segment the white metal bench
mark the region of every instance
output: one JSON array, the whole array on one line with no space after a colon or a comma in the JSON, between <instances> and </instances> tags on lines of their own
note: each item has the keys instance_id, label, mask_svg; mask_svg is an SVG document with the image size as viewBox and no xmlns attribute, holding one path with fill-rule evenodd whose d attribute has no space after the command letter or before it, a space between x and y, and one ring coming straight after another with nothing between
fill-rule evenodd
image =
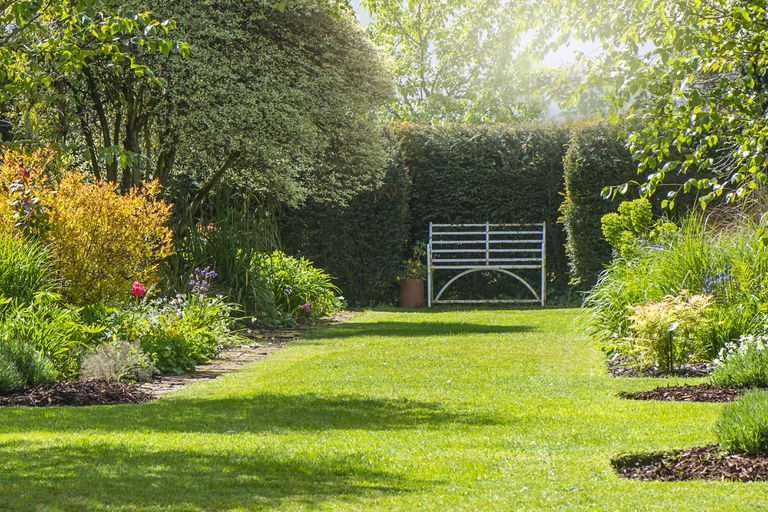
<instances>
[{"instance_id":1,"label":"white metal bench","mask_svg":"<svg viewBox=\"0 0 768 512\"><path fill-rule=\"evenodd\" d=\"M546 224L438 224L430 223L427 250L427 295L429 308L434 304L465 303L538 303L544 306L546 301ZM534 298L528 299L440 299L446 290L459 279L471 273L493 271L509 275L524 285ZM460 272L450 278L435 295L434 284L434 274L438 271ZM516 270L538 270L540 279L538 285L517 274Z\"/></svg>"}]
</instances>

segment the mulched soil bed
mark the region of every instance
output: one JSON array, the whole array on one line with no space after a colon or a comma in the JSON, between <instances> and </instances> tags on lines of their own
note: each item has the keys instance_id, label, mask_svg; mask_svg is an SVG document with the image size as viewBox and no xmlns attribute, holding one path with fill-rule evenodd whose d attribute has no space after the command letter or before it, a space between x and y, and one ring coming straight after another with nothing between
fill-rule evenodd
<instances>
[{"instance_id":1,"label":"mulched soil bed","mask_svg":"<svg viewBox=\"0 0 768 512\"><path fill-rule=\"evenodd\" d=\"M608 360L608 372L615 377L661 378L676 377L702 377L708 375L712 370L711 364L707 363L694 363L683 365L672 372L668 372L658 368L650 368L641 370L622 357L618 356Z\"/></svg>"},{"instance_id":2,"label":"mulched soil bed","mask_svg":"<svg viewBox=\"0 0 768 512\"><path fill-rule=\"evenodd\" d=\"M41 385L24 391L6 395L0 395L0 406L78 406L141 403L149 401L154 398L151 394L140 389L135 385L118 382L96 381L88 381L84 382L63 382Z\"/></svg>"},{"instance_id":3,"label":"mulched soil bed","mask_svg":"<svg viewBox=\"0 0 768 512\"><path fill-rule=\"evenodd\" d=\"M737 388L728 388L718 387L708 384L665 386L646 391L632 392L622 392L618 394L623 399L642 400L675 401L706 402L728 402L739 398L745 390Z\"/></svg>"},{"instance_id":4,"label":"mulched soil bed","mask_svg":"<svg viewBox=\"0 0 768 512\"><path fill-rule=\"evenodd\" d=\"M641 455L623 456L612 461L613 466L622 477L646 481L721 480L758 481L768 480L768 457L760 457L722 453L718 445L709 445L679 451Z\"/></svg>"}]
</instances>

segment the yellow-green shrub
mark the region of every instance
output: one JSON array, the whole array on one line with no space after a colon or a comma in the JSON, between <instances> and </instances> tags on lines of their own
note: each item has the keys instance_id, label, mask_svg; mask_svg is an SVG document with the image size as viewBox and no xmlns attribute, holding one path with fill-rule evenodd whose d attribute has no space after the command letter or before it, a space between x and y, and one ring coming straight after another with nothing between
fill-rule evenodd
<instances>
[{"instance_id":1,"label":"yellow-green shrub","mask_svg":"<svg viewBox=\"0 0 768 512\"><path fill-rule=\"evenodd\" d=\"M74 304L89 304L102 301L116 302L129 297L132 282L136 280L151 286L156 280L159 261L172 254L172 231L166 226L171 214L171 207L158 197L159 189L157 183L150 183L140 189L132 189L122 195L115 185L103 182L88 183L80 172L72 172L65 175L59 183L56 192L48 198L49 224L46 235L57 261L57 270L63 281L63 290L66 297Z\"/></svg>"},{"instance_id":2,"label":"yellow-green shrub","mask_svg":"<svg viewBox=\"0 0 768 512\"><path fill-rule=\"evenodd\" d=\"M634 258L641 254L644 248L655 244L663 240L676 232L677 228L675 224L663 219L654 220L652 206L648 199L642 198L631 201L622 202L619 206L617 212L612 212L605 215L601 218L602 231L606 241L610 244L614 251L615 256L626 258Z\"/></svg>"},{"instance_id":3,"label":"yellow-green shrub","mask_svg":"<svg viewBox=\"0 0 768 512\"><path fill-rule=\"evenodd\" d=\"M703 352L700 335L707 322L705 315L712 305L710 296L703 294L691 295L684 289L676 296L666 296L660 301L643 304L632 307L632 313L629 318L631 335L626 341L630 346L629 355L641 366L653 366L663 367L670 372L678 365L701 357Z\"/></svg>"}]
</instances>

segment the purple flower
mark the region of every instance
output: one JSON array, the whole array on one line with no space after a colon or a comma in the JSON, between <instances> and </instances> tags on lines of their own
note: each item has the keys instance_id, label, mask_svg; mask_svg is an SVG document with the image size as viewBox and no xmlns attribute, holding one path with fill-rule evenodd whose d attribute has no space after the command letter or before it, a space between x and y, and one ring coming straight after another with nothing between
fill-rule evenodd
<instances>
[{"instance_id":1,"label":"purple flower","mask_svg":"<svg viewBox=\"0 0 768 512\"><path fill-rule=\"evenodd\" d=\"M204 268L196 268L193 273L193 276L189 283L193 293L203 296L207 294L211 286L212 280L217 277L217 273L208 266Z\"/></svg>"},{"instance_id":2,"label":"purple flower","mask_svg":"<svg viewBox=\"0 0 768 512\"><path fill-rule=\"evenodd\" d=\"M308 302L301 306L302 311L307 314L310 313L311 309L311 304Z\"/></svg>"},{"instance_id":3,"label":"purple flower","mask_svg":"<svg viewBox=\"0 0 768 512\"><path fill-rule=\"evenodd\" d=\"M653 247L654 250L663 250L663 246L660 244L655 244Z\"/></svg>"}]
</instances>

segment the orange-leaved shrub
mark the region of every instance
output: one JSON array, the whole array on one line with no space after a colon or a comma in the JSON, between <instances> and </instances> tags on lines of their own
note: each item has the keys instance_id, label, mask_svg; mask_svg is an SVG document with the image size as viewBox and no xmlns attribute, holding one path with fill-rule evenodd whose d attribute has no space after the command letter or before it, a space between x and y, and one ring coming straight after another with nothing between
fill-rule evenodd
<instances>
[{"instance_id":1,"label":"orange-leaved shrub","mask_svg":"<svg viewBox=\"0 0 768 512\"><path fill-rule=\"evenodd\" d=\"M150 286L157 281L159 261L173 253L172 231L167 227L172 207L159 197L159 185L152 181L139 188L133 188L121 195L116 185L104 182L88 182L81 172L68 172L59 182L55 193L48 197L48 224L45 235L57 260L57 269L63 284L63 293L72 303L83 305L100 302L113 303L129 298L133 280Z\"/></svg>"},{"instance_id":2,"label":"orange-leaved shrub","mask_svg":"<svg viewBox=\"0 0 768 512\"><path fill-rule=\"evenodd\" d=\"M60 163L57 158L57 153L52 148L44 147L30 152L11 148L5 152L0 160L0 232L14 236L19 230L29 233L39 234L47 222L45 205L53 192L53 180L58 172Z\"/></svg>"}]
</instances>

